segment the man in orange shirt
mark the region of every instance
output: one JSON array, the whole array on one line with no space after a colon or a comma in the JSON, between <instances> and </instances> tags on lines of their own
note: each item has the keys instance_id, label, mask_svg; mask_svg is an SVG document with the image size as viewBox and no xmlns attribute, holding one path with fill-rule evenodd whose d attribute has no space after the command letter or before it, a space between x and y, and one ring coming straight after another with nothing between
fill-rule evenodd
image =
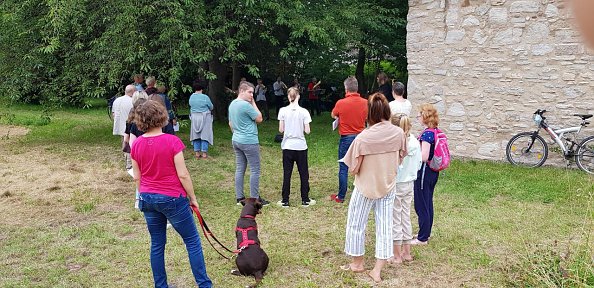
<instances>
[{"instance_id":1,"label":"man in orange shirt","mask_svg":"<svg viewBox=\"0 0 594 288\"><path fill-rule=\"evenodd\" d=\"M361 97L358 92L358 80L353 76L349 76L344 82L345 92L346 90L345 98L338 101L332 111L331 116L339 121L339 132L340 136L338 154L338 160L342 159L345 155L356 136L364 129L368 113L368 107L367 100ZM348 174L348 167L343 163L339 161L339 171L338 175L339 181L339 189L338 194L331 194L331 200L340 203L344 202L347 190Z\"/></svg>"}]
</instances>

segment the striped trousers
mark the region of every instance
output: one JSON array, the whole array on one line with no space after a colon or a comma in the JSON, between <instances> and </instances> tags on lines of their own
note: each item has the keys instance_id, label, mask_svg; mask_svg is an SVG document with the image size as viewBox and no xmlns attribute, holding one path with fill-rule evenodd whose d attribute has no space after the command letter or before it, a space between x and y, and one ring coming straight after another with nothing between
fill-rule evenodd
<instances>
[{"instance_id":1,"label":"striped trousers","mask_svg":"<svg viewBox=\"0 0 594 288\"><path fill-rule=\"evenodd\" d=\"M393 257L393 233L392 229L393 223L393 219L392 215L395 195L395 191L390 191L390 193L384 197L379 199L371 199L367 198L360 193L355 186L349 204L346 229L345 249L345 253L350 256L361 256L365 254L365 233L369 215L372 208L374 209L376 238L375 245L375 257L378 259L388 259Z\"/></svg>"}]
</instances>

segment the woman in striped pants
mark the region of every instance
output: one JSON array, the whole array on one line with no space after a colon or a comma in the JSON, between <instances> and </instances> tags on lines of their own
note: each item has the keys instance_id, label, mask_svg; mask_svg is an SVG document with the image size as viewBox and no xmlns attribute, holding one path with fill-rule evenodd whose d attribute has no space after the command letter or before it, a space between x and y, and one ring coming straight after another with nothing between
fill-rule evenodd
<instances>
[{"instance_id":1,"label":"woman in striped pants","mask_svg":"<svg viewBox=\"0 0 594 288\"><path fill-rule=\"evenodd\" d=\"M365 246L365 233L369 212L373 207L375 216L376 232L375 254L376 262L374 268L367 273L376 283L381 281L380 273L387 260L393 257L392 213L395 191L397 167L406 153L406 139L402 129L389 123L391 114L388 102L383 94L376 93L370 96L368 104L368 120L369 127L359 134L350 147L342 161L349 167L349 171L355 175L354 184L355 188L350 199L346 230L345 253L352 257L352 262L341 267L341 269L354 272L365 272L364 262Z\"/></svg>"}]
</instances>

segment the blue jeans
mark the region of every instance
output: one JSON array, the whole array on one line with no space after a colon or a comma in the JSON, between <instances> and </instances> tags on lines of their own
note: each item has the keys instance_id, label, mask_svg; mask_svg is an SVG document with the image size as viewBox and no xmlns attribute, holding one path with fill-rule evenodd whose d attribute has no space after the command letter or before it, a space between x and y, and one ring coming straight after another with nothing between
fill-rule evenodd
<instances>
[{"instance_id":1,"label":"blue jeans","mask_svg":"<svg viewBox=\"0 0 594 288\"><path fill-rule=\"evenodd\" d=\"M172 197L160 194L146 193L141 193L140 209L144 214L151 239L151 246L150 259L154 282L156 288L168 288L165 266L164 252L166 241L166 231L167 219L182 238L186 246L187 251L192 272L198 286L208 288L212 287L212 283L207 274L200 239L192 213L189 204L189 200L185 197Z\"/></svg>"},{"instance_id":2,"label":"blue jeans","mask_svg":"<svg viewBox=\"0 0 594 288\"><path fill-rule=\"evenodd\" d=\"M203 152L208 152L209 143L205 140L197 139L192 141L193 146L193 150L196 152L202 151Z\"/></svg>"},{"instance_id":3,"label":"blue jeans","mask_svg":"<svg viewBox=\"0 0 594 288\"><path fill-rule=\"evenodd\" d=\"M337 197L341 200L345 199L346 195L348 180L348 166L340 161L339 163L339 170L338 174L339 182L339 189ZM338 158L339 160L343 158L348 150L351 144L357 135L347 135L345 136L341 136L339 141Z\"/></svg>"},{"instance_id":4,"label":"blue jeans","mask_svg":"<svg viewBox=\"0 0 594 288\"><path fill-rule=\"evenodd\" d=\"M244 198L244 177L247 166L248 163L250 167L250 197L255 198L259 198L259 188L260 166L260 157L259 144L241 144L234 141L232 142L235 153L236 159L235 186L236 199Z\"/></svg>"}]
</instances>

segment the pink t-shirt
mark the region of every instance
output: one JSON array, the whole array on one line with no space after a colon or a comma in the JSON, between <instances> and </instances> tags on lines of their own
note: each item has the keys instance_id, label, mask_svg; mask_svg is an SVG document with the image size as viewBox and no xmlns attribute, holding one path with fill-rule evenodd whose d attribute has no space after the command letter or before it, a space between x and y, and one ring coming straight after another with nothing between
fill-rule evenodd
<instances>
[{"instance_id":1,"label":"pink t-shirt","mask_svg":"<svg viewBox=\"0 0 594 288\"><path fill-rule=\"evenodd\" d=\"M174 162L174 156L185 149L185 146L180 139L176 136L168 134L162 134L162 135L150 137L140 136L133 144L131 151L131 158L137 162L140 172L140 193L157 193L173 197L177 197L181 196L186 197L186 193L178 177Z\"/></svg>"}]
</instances>

